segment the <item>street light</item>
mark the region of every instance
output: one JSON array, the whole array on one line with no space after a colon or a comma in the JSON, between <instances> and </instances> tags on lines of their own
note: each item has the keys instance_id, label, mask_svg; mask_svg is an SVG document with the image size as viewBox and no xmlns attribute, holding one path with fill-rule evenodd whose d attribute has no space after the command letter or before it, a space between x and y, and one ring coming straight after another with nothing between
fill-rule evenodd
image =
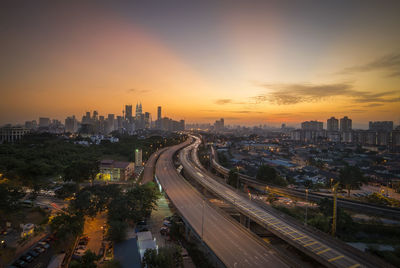
<instances>
[{"instance_id":1,"label":"street light","mask_svg":"<svg viewBox=\"0 0 400 268\"><path fill-rule=\"evenodd\" d=\"M307 226L307 222L308 210L308 189L305 190L306 194L306 204L305 217L305 221L304 225Z\"/></svg>"},{"instance_id":2,"label":"street light","mask_svg":"<svg viewBox=\"0 0 400 268\"><path fill-rule=\"evenodd\" d=\"M240 178L239 173L239 166L237 166L237 193L239 190L239 181L240 179L239 176Z\"/></svg>"},{"instance_id":3,"label":"street light","mask_svg":"<svg viewBox=\"0 0 400 268\"><path fill-rule=\"evenodd\" d=\"M338 182L333 186L332 190L333 194L333 210L332 227L332 236L335 236L336 229L336 225L337 209L337 189L339 185L339 182Z\"/></svg>"},{"instance_id":4,"label":"street light","mask_svg":"<svg viewBox=\"0 0 400 268\"><path fill-rule=\"evenodd\" d=\"M203 238L204 222L204 210L205 204L205 200L203 197L203 200L202 205L203 203L202 212L202 220L201 235L201 239L203 243Z\"/></svg>"}]
</instances>

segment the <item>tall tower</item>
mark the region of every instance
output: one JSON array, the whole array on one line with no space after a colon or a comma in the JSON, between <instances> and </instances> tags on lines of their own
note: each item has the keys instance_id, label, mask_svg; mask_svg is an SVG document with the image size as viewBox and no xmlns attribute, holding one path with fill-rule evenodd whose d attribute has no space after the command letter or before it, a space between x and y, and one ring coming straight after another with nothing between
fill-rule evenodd
<instances>
[{"instance_id":1,"label":"tall tower","mask_svg":"<svg viewBox=\"0 0 400 268\"><path fill-rule=\"evenodd\" d=\"M161 106L158 106L157 111L157 120L161 120L162 115L162 111L161 108L162 110Z\"/></svg>"},{"instance_id":2,"label":"tall tower","mask_svg":"<svg viewBox=\"0 0 400 268\"><path fill-rule=\"evenodd\" d=\"M132 105L125 105L125 119L129 119L128 120L132 118Z\"/></svg>"}]
</instances>

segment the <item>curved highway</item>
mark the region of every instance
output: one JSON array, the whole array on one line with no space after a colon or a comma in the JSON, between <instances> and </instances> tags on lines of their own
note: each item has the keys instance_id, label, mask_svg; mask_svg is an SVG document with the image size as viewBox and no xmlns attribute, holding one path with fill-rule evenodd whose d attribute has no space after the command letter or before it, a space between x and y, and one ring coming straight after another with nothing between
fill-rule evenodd
<instances>
[{"instance_id":1,"label":"curved highway","mask_svg":"<svg viewBox=\"0 0 400 268\"><path fill-rule=\"evenodd\" d=\"M274 251L243 227L222 214L214 208L206 204L201 194L188 183L176 170L173 164L173 155L180 149L190 144L189 140L181 144L171 147L162 153L156 163L156 176L170 199L180 213L200 237L202 236L205 243L227 267L289 267Z\"/></svg>"},{"instance_id":2,"label":"curved highway","mask_svg":"<svg viewBox=\"0 0 400 268\"><path fill-rule=\"evenodd\" d=\"M248 199L225 185L218 182L202 169L197 154L197 149L201 142L199 138L195 137L197 142L183 149L180 154L180 159L185 170L192 177L201 183L205 187L235 206L243 213L247 215L279 237L299 249L324 265L332 267L376 267L376 265L368 263L368 261L356 254L357 256L342 248L337 246L337 242L332 243L323 239L291 222L287 222L277 217L258 204ZM192 160L190 160L190 152L192 152ZM346 244L342 247L346 249Z\"/></svg>"},{"instance_id":3,"label":"curved highway","mask_svg":"<svg viewBox=\"0 0 400 268\"><path fill-rule=\"evenodd\" d=\"M159 150L158 150L151 155L146 163L144 167L143 178L141 182L141 184L144 184L153 181L154 175L154 170L156 161L161 153L165 151L168 148L163 148Z\"/></svg>"}]
</instances>

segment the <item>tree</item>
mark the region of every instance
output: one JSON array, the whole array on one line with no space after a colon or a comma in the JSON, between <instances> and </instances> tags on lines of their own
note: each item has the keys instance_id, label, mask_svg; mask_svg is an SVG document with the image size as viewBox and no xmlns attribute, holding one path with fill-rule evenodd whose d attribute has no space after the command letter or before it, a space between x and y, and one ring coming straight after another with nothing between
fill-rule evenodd
<instances>
[{"instance_id":1,"label":"tree","mask_svg":"<svg viewBox=\"0 0 400 268\"><path fill-rule=\"evenodd\" d=\"M228 184L231 185L231 186L236 188L238 184L239 175L236 169L232 169L229 171L228 178Z\"/></svg>"},{"instance_id":2,"label":"tree","mask_svg":"<svg viewBox=\"0 0 400 268\"><path fill-rule=\"evenodd\" d=\"M365 180L365 179L361 171L358 167L346 165L343 169L340 170L339 179L340 184L344 186L345 189L347 189L348 195L349 198L350 196L350 191L353 189L358 189Z\"/></svg>"},{"instance_id":3,"label":"tree","mask_svg":"<svg viewBox=\"0 0 400 268\"><path fill-rule=\"evenodd\" d=\"M70 235L76 236L82 234L84 225L84 219L83 215L79 214L74 214L62 213L60 212L51 220L50 225L52 232L57 232L57 237L63 239Z\"/></svg>"},{"instance_id":4,"label":"tree","mask_svg":"<svg viewBox=\"0 0 400 268\"><path fill-rule=\"evenodd\" d=\"M274 168L267 165L261 165L258 170L257 173L256 178L261 181L281 186L286 186L287 184L286 180L279 176Z\"/></svg>"},{"instance_id":5,"label":"tree","mask_svg":"<svg viewBox=\"0 0 400 268\"><path fill-rule=\"evenodd\" d=\"M171 247L162 247L158 249L158 253L156 249L150 249L146 250L143 259L142 263L142 267L153 268L168 268L183 267L183 259L181 254L182 250L180 246L173 246Z\"/></svg>"},{"instance_id":6,"label":"tree","mask_svg":"<svg viewBox=\"0 0 400 268\"><path fill-rule=\"evenodd\" d=\"M127 231L128 225L125 221L120 221L116 220L114 221L110 221L108 222L109 226L108 233L108 237L113 241L117 242L122 241L125 239Z\"/></svg>"},{"instance_id":7,"label":"tree","mask_svg":"<svg viewBox=\"0 0 400 268\"><path fill-rule=\"evenodd\" d=\"M87 250L79 261L77 261L71 262L70 267L73 268L95 268L97 267L96 260L97 262L100 258L100 256L99 256L94 253L89 249L90 250Z\"/></svg>"},{"instance_id":8,"label":"tree","mask_svg":"<svg viewBox=\"0 0 400 268\"><path fill-rule=\"evenodd\" d=\"M94 180L99 171L99 162L96 160L79 160L74 162L73 162L68 166L64 169L64 181L72 181L78 183L80 183L86 180Z\"/></svg>"},{"instance_id":9,"label":"tree","mask_svg":"<svg viewBox=\"0 0 400 268\"><path fill-rule=\"evenodd\" d=\"M19 203L20 199L24 196L24 194L21 189L22 188L16 187L12 187L5 183L0 183L0 211L2 211L6 213L14 210L19 207Z\"/></svg>"}]
</instances>

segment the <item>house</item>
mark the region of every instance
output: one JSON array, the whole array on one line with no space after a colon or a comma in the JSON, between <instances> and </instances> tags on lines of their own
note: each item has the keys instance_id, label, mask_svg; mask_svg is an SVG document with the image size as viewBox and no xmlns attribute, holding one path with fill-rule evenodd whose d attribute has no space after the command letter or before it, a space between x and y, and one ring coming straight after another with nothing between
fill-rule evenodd
<instances>
[{"instance_id":1,"label":"house","mask_svg":"<svg viewBox=\"0 0 400 268\"><path fill-rule=\"evenodd\" d=\"M110 160L101 160L99 169L100 171L97 175L96 179L106 181L126 181L134 175L134 163L132 162L126 162Z\"/></svg>"}]
</instances>

